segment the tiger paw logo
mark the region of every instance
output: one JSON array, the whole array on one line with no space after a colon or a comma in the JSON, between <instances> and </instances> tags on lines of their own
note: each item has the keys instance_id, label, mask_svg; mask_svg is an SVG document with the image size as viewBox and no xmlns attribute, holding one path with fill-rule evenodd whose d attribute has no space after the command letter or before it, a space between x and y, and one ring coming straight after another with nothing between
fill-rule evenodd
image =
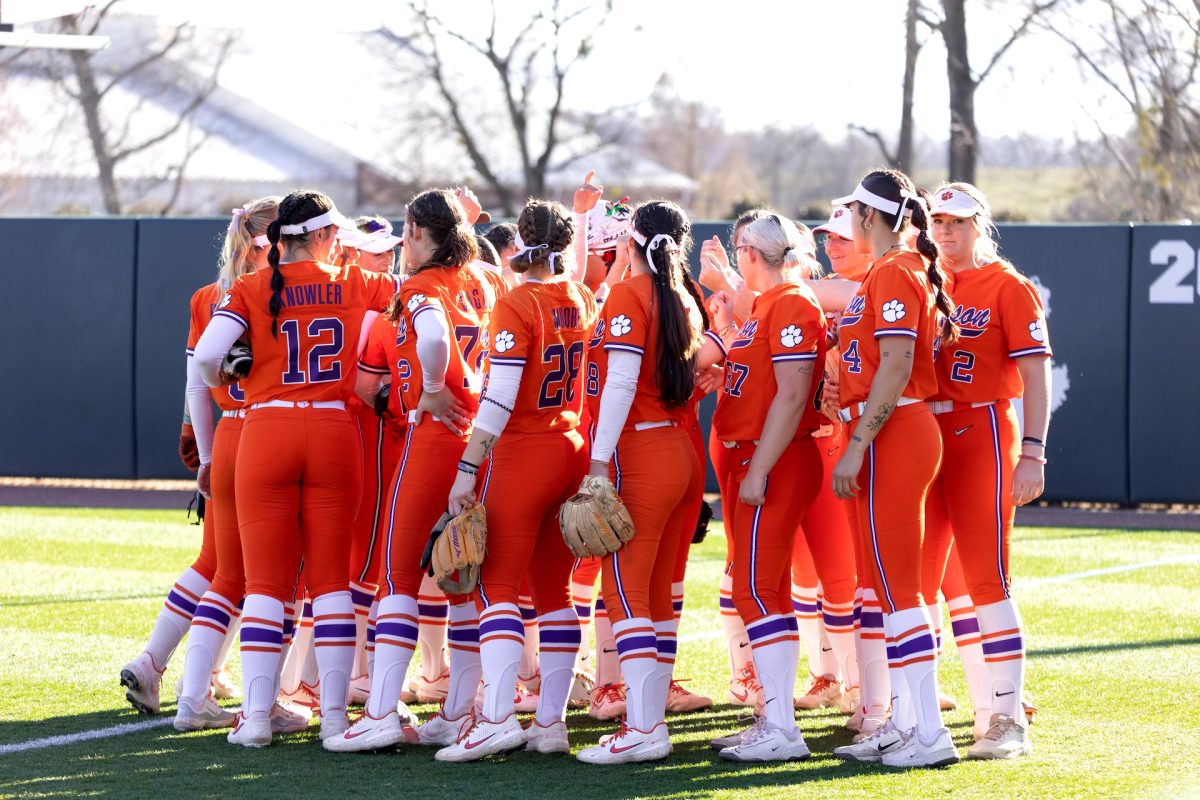
<instances>
[{"instance_id":1,"label":"tiger paw logo","mask_svg":"<svg viewBox=\"0 0 1200 800\"><path fill-rule=\"evenodd\" d=\"M946 201L950 201L954 196L953 191L946 191L941 194L940 199L945 202Z\"/></svg>"},{"instance_id":2,"label":"tiger paw logo","mask_svg":"<svg viewBox=\"0 0 1200 800\"><path fill-rule=\"evenodd\" d=\"M515 339L512 333L506 330L503 330L496 335L493 345L496 353L503 353L512 349L515 345Z\"/></svg>"},{"instance_id":3,"label":"tiger paw logo","mask_svg":"<svg viewBox=\"0 0 1200 800\"><path fill-rule=\"evenodd\" d=\"M843 216L847 211L843 208L838 208L834 213L832 218L837 219Z\"/></svg>"},{"instance_id":4,"label":"tiger paw logo","mask_svg":"<svg viewBox=\"0 0 1200 800\"><path fill-rule=\"evenodd\" d=\"M1041 320L1035 320L1029 324L1028 327L1030 337L1034 342L1043 343L1045 340L1045 336L1042 325Z\"/></svg>"},{"instance_id":5,"label":"tiger paw logo","mask_svg":"<svg viewBox=\"0 0 1200 800\"><path fill-rule=\"evenodd\" d=\"M795 325L789 325L781 330L780 339L781 343L784 347L793 348L798 346L802 343L803 337L801 330Z\"/></svg>"},{"instance_id":6,"label":"tiger paw logo","mask_svg":"<svg viewBox=\"0 0 1200 800\"><path fill-rule=\"evenodd\" d=\"M610 325L610 334L615 337L620 337L629 333L632 327L631 322L625 315L621 314L612 319Z\"/></svg>"},{"instance_id":7,"label":"tiger paw logo","mask_svg":"<svg viewBox=\"0 0 1200 800\"><path fill-rule=\"evenodd\" d=\"M415 294L410 299L407 305L410 315L428 299L424 294Z\"/></svg>"},{"instance_id":8,"label":"tiger paw logo","mask_svg":"<svg viewBox=\"0 0 1200 800\"><path fill-rule=\"evenodd\" d=\"M893 299L885 303L882 307L882 316L886 323L894 323L906 317L905 305L897 299Z\"/></svg>"}]
</instances>

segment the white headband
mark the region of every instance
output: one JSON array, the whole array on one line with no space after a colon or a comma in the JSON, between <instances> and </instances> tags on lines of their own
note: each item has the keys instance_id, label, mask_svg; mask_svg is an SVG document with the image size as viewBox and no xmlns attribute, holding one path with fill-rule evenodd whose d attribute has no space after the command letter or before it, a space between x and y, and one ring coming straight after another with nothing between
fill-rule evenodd
<instances>
[{"instance_id":1,"label":"white headband","mask_svg":"<svg viewBox=\"0 0 1200 800\"><path fill-rule=\"evenodd\" d=\"M912 214L912 210L908 206L908 201L918 199L919 196L903 188L900 189L901 200L897 202L886 199L870 191L860 182L855 188L852 194L832 201L834 206L847 205L852 202L857 201L888 214L896 215L897 219L892 232L898 232L903 218Z\"/></svg>"},{"instance_id":2,"label":"white headband","mask_svg":"<svg viewBox=\"0 0 1200 800\"><path fill-rule=\"evenodd\" d=\"M259 235L252 238L252 242L254 246L261 247L266 247L270 246L269 238L265 235Z\"/></svg>"},{"instance_id":3,"label":"white headband","mask_svg":"<svg viewBox=\"0 0 1200 800\"><path fill-rule=\"evenodd\" d=\"M647 238L635 229L631 227L630 234L639 245L645 247L645 255L651 271L657 274L657 270L652 257L652 253L660 244L664 246L667 251L676 251L680 248L678 244L669 234L657 234L647 243Z\"/></svg>"},{"instance_id":4,"label":"white headband","mask_svg":"<svg viewBox=\"0 0 1200 800\"><path fill-rule=\"evenodd\" d=\"M332 225L342 229L357 231L355 224L334 207L320 215L296 224L282 225L280 229L280 235L290 235L305 234Z\"/></svg>"}]
</instances>

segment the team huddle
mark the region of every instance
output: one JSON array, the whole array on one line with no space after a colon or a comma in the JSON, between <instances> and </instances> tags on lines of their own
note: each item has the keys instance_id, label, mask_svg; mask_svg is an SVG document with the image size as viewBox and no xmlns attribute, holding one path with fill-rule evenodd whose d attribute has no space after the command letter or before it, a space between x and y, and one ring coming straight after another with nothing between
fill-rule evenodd
<instances>
[{"instance_id":1,"label":"team huddle","mask_svg":"<svg viewBox=\"0 0 1200 800\"><path fill-rule=\"evenodd\" d=\"M749 211L735 222L728 252L716 237L701 244L699 282L688 269L692 223L674 202L607 203L590 173L568 207L530 199L515 222L473 232L490 219L470 190L424 190L408 203L401 237L381 217L347 219L317 190L263 198L232 212L217 280L192 295L181 455L207 501L201 554L172 587L143 652L120 672L127 698L140 712L159 713L161 676L174 650L187 635L174 726L181 731L228 727L230 743L258 748L319 718L322 747L334 753L434 745L438 761L470 761L517 750L569 754L568 707L620 724L576 758L599 765L666 758L673 750L666 715L710 708L714 700L688 691L673 675L689 550L705 533L711 512L704 499L706 460L718 476L727 554L718 603L730 660L727 702L748 707L748 727L711 742L723 760L758 762L808 759L796 711L837 706L854 738L834 756L899 768L944 766L961 760L940 714L953 704L937 687L944 596L975 713L970 758L1013 758L1030 753L1033 708L1024 698L1025 631L1010 592L1009 551L1015 508L1042 494L1050 399L1050 346L1038 291L997 252L987 199L969 183L923 192L903 173L880 169L867 174L814 231L768 210ZM706 443L696 408L709 391L718 396ZM223 666L235 637L240 641L241 692ZM405 703L441 703L436 714L420 723ZM823 277L814 233L822 234L833 272ZM802 642L810 675L796 691ZM236 713L215 702L241 695Z\"/></svg>"}]
</instances>

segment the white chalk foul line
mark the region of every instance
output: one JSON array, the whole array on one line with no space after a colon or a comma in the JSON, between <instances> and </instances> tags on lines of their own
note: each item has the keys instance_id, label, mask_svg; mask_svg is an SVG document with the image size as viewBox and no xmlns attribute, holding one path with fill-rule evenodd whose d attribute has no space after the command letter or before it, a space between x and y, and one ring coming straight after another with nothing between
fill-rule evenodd
<instances>
[{"instance_id":1,"label":"white chalk foul line","mask_svg":"<svg viewBox=\"0 0 1200 800\"><path fill-rule=\"evenodd\" d=\"M71 745L90 740L119 736L169 725L174 721L170 717L118 725L83 732L46 737L7 745L0 745L0 756L56 746Z\"/></svg>"}]
</instances>

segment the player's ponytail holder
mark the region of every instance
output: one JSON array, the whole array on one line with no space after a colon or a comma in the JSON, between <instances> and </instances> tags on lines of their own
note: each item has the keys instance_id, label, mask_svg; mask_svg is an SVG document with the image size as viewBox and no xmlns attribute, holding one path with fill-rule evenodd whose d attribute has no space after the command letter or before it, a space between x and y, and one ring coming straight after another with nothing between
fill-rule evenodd
<instances>
[{"instance_id":1,"label":"player's ponytail holder","mask_svg":"<svg viewBox=\"0 0 1200 800\"><path fill-rule=\"evenodd\" d=\"M910 200L919 201L919 195L911 192L901 187L900 192L901 197L896 215L896 222L893 228L893 232L898 232L902 224L904 217L911 216L912 210L907 207Z\"/></svg>"},{"instance_id":2,"label":"player's ponytail holder","mask_svg":"<svg viewBox=\"0 0 1200 800\"><path fill-rule=\"evenodd\" d=\"M233 233L236 231L239 218L245 215L247 212L245 206L231 209L232 216L227 229L227 233Z\"/></svg>"},{"instance_id":3,"label":"player's ponytail holder","mask_svg":"<svg viewBox=\"0 0 1200 800\"><path fill-rule=\"evenodd\" d=\"M645 248L644 252L650 269L653 273L658 274L652 254L659 246L663 246L668 252L680 250L678 244L669 234L658 234L649 239L635 229L631 229L631 235L639 245Z\"/></svg>"},{"instance_id":4,"label":"player's ponytail holder","mask_svg":"<svg viewBox=\"0 0 1200 800\"><path fill-rule=\"evenodd\" d=\"M542 249L549 249L547 244L541 244L532 246L526 245L518 232L515 237L514 243L519 250L513 255L511 260L516 260L524 258L531 264L533 261L533 254Z\"/></svg>"}]
</instances>

